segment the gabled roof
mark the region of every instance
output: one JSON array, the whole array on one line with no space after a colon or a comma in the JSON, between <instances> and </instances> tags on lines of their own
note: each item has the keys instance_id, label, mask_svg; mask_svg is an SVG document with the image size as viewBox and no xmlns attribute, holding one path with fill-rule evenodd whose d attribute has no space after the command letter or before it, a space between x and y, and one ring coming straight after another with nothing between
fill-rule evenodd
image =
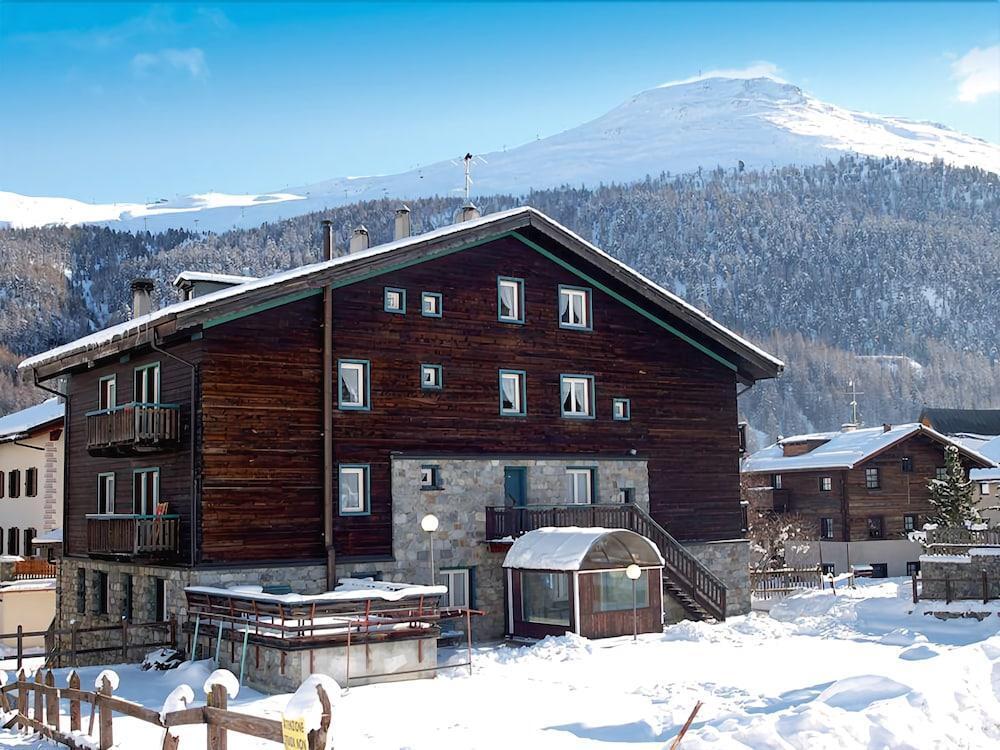
<instances>
[{"instance_id":1,"label":"gabled roof","mask_svg":"<svg viewBox=\"0 0 1000 750\"><path fill-rule=\"evenodd\" d=\"M965 409L923 408L917 421L946 435L967 435L996 436L1000 435L1000 409Z\"/></svg>"},{"instance_id":2,"label":"gabled roof","mask_svg":"<svg viewBox=\"0 0 1000 750\"><path fill-rule=\"evenodd\" d=\"M201 281L214 283L235 285L257 280L258 277L186 270L179 273L175 278L172 285L179 287L185 285L185 283Z\"/></svg>"},{"instance_id":3,"label":"gabled roof","mask_svg":"<svg viewBox=\"0 0 1000 750\"><path fill-rule=\"evenodd\" d=\"M64 405L59 399L54 397L32 407L0 417L0 443L9 442L26 437L43 427L62 422L64 414Z\"/></svg>"},{"instance_id":4,"label":"gabled roof","mask_svg":"<svg viewBox=\"0 0 1000 750\"><path fill-rule=\"evenodd\" d=\"M355 282L360 274L368 275L389 271L469 248L504 235L516 237L543 254L547 251L528 238L527 234L555 242L630 288L643 301L642 309L670 319L660 323L701 350L733 368L744 383L777 376L784 363L713 320L708 315L531 207L518 207L328 260L303 266L221 290L163 308L26 359L18 366L22 372L34 370L44 380L68 369L123 351L170 334L257 307L263 308L314 293L324 286L340 286ZM671 324L677 321L708 341L708 347ZM590 280L592 284L600 287L600 281Z\"/></svg>"},{"instance_id":5,"label":"gabled roof","mask_svg":"<svg viewBox=\"0 0 1000 750\"><path fill-rule=\"evenodd\" d=\"M913 436L921 434L943 445L956 445L963 454L984 467L991 467L995 465L991 459L932 429L917 423L892 426L887 431L883 426L847 431L795 436L783 439L751 455L743 462L742 471L746 473L772 473L832 469L851 469L898 443ZM827 440L807 453L791 456L784 456L783 445L813 441Z\"/></svg>"}]
</instances>

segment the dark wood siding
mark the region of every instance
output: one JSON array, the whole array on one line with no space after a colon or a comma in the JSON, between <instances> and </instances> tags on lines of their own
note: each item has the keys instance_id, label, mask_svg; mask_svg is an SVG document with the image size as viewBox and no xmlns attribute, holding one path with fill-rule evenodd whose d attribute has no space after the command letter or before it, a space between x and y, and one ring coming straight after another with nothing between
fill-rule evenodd
<instances>
[{"instance_id":1,"label":"dark wood siding","mask_svg":"<svg viewBox=\"0 0 1000 750\"><path fill-rule=\"evenodd\" d=\"M67 423L69 428L66 454L68 477L64 500L64 547L66 555L81 556L86 554L86 514L97 513L97 474L115 472L115 512L132 514L132 472L136 469L158 467L160 471L160 500L169 504L167 512L181 515L181 554L178 562L189 562L191 525L191 471L190 432L192 428L191 369L159 352L148 350L134 354L124 363L119 361L70 375L68 383ZM160 362L160 402L180 404L181 410L182 436L177 450L131 457L93 457L87 451L87 412L98 410L99 380L103 377L116 374L117 404L133 401L134 368L154 362ZM187 341L169 347L170 352L190 361L197 361L201 355L199 343Z\"/></svg>"},{"instance_id":2,"label":"dark wood siding","mask_svg":"<svg viewBox=\"0 0 1000 750\"><path fill-rule=\"evenodd\" d=\"M661 598L662 582L660 570L649 570L646 579L648 606L636 609L634 624L633 619L633 610L629 609L603 612L594 611L597 588L595 579L598 573L580 572L578 577L580 618L581 622L580 635L589 638L604 638L632 634L635 625L639 633L661 632L663 619Z\"/></svg>"},{"instance_id":3,"label":"dark wood siding","mask_svg":"<svg viewBox=\"0 0 1000 750\"><path fill-rule=\"evenodd\" d=\"M203 464L201 556L203 562L318 559L324 557L322 471L321 298L313 297L207 329L204 333L205 361L202 372L204 457Z\"/></svg>"},{"instance_id":4,"label":"dark wood siding","mask_svg":"<svg viewBox=\"0 0 1000 750\"><path fill-rule=\"evenodd\" d=\"M371 515L336 518L337 554L388 554L391 550L390 452L434 450L457 453L590 454L625 457L632 450L649 462L651 515L682 540L734 538L740 536L735 373L605 293L593 291L593 331L563 330L557 322L559 284L586 285L579 277L514 239L504 238L471 250L336 289L334 299L334 357L371 361L372 411L335 411L333 423L336 462L371 465ZM596 420L563 419L560 415L559 373L591 374L596 380ZM519 369L527 372L527 418L499 417L498 369ZM525 325L497 322L497 275L525 278ZM386 285L407 290L407 315L383 313L383 289ZM418 378L421 362L442 365L444 389L424 392ZM443 318L420 316L420 294L426 290L443 294ZM612 397L631 398L632 421L611 420Z\"/></svg>"}]
</instances>

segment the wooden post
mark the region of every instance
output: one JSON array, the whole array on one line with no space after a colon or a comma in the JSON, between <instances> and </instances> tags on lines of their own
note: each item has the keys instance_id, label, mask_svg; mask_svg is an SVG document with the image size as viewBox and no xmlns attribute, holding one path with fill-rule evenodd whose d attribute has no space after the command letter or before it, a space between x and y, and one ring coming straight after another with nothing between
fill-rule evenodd
<instances>
[{"instance_id":1,"label":"wooden post","mask_svg":"<svg viewBox=\"0 0 1000 750\"><path fill-rule=\"evenodd\" d=\"M227 750L227 734L226 729L220 726L209 723L207 732L208 744L208 750ZM226 688L220 684L213 684L212 688L207 700L208 706L224 710L227 708L227 695Z\"/></svg>"},{"instance_id":2,"label":"wooden post","mask_svg":"<svg viewBox=\"0 0 1000 750\"><path fill-rule=\"evenodd\" d=\"M982 572L982 586L983 604L988 603L989 599L989 585L987 572L984 569Z\"/></svg>"},{"instance_id":3,"label":"wooden post","mask_svg":"<svg viewBox=\"0 0 1000 750\"><path fill-rule=\"evenodd\" d=\"M171 614L169 618L169 637L171 648L177 649L177 623L175 614Z\"/></svg>"},{"instance_id":4,"label":"wooden post","mask_svg":"<svg viewBox=\"0 0 1000 750\"><path fill-rule=\"evenodd\" d=\"M179 743L179 737L171 732L169 728L165 730L162 746L162 750L177 750Z\"/></svg>"},{"instance_id":5,"label":"wooden post","mask_svg":"<svg viewBox=\"0 0 1000 750\"><path fill-rule=\"evenodd\" d=\"M77 654L78 646L78 627L77 623L74 619L71 623L71 663L74 668L79 667Z\"/></svg>"},{"instance_id":6,"label":"wooden post","mask_svg":"<svg viewBox=\"0 0 1000 750\"><path fill-rule=\"evenodd\" d=\"M78 732L81 728L81 714L80 699L75 696L70 698L69 706L70 714L70 725L71 731ZM78 674L74 671L69 675L68 686L71 690L79 691L80 687L80 679Z\"/></svg>"},{"instance_id":7,"label":"wooden post","mask_svg":"<svg viewBox=\"0 0 1000 750\"><path fill-rule=\"evenodd\" d=\"M17 681L18 687L18 714L25 719L28 715L28 693L29 685L24 670L20 669L18 673L18 677ZM19 719L18 726L24 729L28 728L27 722Z\"/></svg>"},{"instance_id":8,"label":"wooden post","mask_svg":"<svg viewBox=\"0 0 1000 750\"><path fill-rule=\"evenodd\" d=\"M918 585L917 578L917 573L913 572L911 576L912 590L912 599L914 604L919 603Z\"/></svg>"},{"instance_id":9,"label":"wooden post","mask_svg":"<svg viewBox=\"0 0 1000 750\"><path fill-rule=\"evenodd\" d=\"M128 626L127 619L123 616L121 619L121 657L123 663L128 661Z\"/></svg>"},{"instance_id":10,"label":"wooden post","mask_svg":"<svg viewBox=\"0 0 1000 750\"><path fill-rule=\"evenodd\" d=\"M949 577L945 577L944 581L945 585L945 593L946 603L950 603L952 598L951 585L951 581Z\"/></svg>"},{"instance_id":11,"label":"wooden post","mask_svg":"<svg viewBox=\"0 0 1000 750\"><path fill-rule=\"evenodd\" d=\"M41 669L36 669L34 676L34 720L40 722L44 722L44 701L43 678L41 673Z\"/></svg>"},{"instance_id":12,"label":"wooden post","mask_svg":"<svg viewBox=\"0 0 1000 750\"><path fill-rule=\"evenodd\" d=\"M332 712L331 703L327 694L322 685L317 685L316 687L320 703L323 711L319 727L309 733L309 750L326 750L328 735L332 717Z\"/></svg>"},{"instance_id":13,"label":"wooden post","mask_svg":"<svg viewBox=\"0 0 1000 750\"><path fill-rule=\"evenodd\" d=\"M17 651L16 658L16 669L21 671L23 664L23 627L20 623L17 627L16 650Z\"/></svg>"},{"instance_id":14,"label":"wooden post","mask_svg":"<svg viewBox=\"0 0 1000 750\"><path fill-rule=\"evenodd\" d=\"M112 688L110 682L106 676L102 680L101 686L98 690L97 707L99 719L99 750L109 750L113 745L113 731L112 710L106 701L101 699L104 695L110 697L112 693Z\"/></svg>"},{"instance_id":15,"label":"wooden post","mask_svg":"<svg viewBox=\"0 0 1000 750\"><path fill-rule=\"evenodd\" d=\"M52 670L48 670L45 678L46 692L46 722L56 730L60 730L60 715L59 698L55 686L54 676Z\"/></svg>"}]
</instances>

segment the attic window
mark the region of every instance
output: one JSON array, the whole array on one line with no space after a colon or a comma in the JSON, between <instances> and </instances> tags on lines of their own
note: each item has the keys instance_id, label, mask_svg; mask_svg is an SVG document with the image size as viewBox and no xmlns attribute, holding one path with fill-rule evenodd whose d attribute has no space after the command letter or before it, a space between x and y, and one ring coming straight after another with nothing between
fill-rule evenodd
<instances>
[{"instance_id":1,"label":"attic window","mask_svg":"<svg viewBox=\"0 0 1000 750\"><path fill-rule=\"evenodd\" d=\"M876 467L870 467L865 469L865 480L867 489L880 489L880 480L879 469Z\"/></svg>"},{"instance_id":2,"label":"attic window","mask_svg":"<svg viewBox=\"0 0 1000 750\"><path fill-rule=\"evenodd\" d=\"M832 477L820 477L820 491L832 491Z\"/></svg>"},{"instance_id":3,"label":"attic window","mask_svg":"<svg viewBox=\"0 0 1000 750\"><path fill-rule=\"evenodd\" d=\"M913 473L913 461L912 457L908 456L904 456L901 460L901 471L904 473Z\"/></svg>"},{"instance_id":4,"label":"attic window","mask_svg":"<svg viewBox=\"0 0 1000 750\"><path fill-rule=\"evenodd\" d=\"M561 328L591 330L591 290L587 288L559 285L559 324Z\"/></svg>"},{"instance_id":5,"label":"attic window","mask_svg":"<svg viewBox=\"0 0 1000 750\"><path fill-rule=\"evenodd\" d=\"M421 301L421 314L426 317L442 317L442 294L433 292L422 292Z\"/></svg>"},{"instance_id":6,"label":"attic window","mask_svg":"<svg viewBox=\"0 0 1000 750\"><path fill-rule=\"evenodd\" d=\"M406 300L406 289L386 287L384 289L384 311L390 313L401 314L405 314Z\"/></svg>"}]
</instances>

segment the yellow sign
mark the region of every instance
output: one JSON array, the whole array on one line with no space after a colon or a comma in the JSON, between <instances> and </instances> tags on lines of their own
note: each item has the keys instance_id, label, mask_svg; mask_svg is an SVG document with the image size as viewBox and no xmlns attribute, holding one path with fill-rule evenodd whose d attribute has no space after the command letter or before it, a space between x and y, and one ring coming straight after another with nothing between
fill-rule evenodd
<instances>
[{"instance_id":1,"label":"yellow sign","mask_svg":"<svg viewBox=\"0 0 1000 750\"><path fill-rule=\"evenodd\" d=\"M284 750L308 750L308 742L304 719L300 718L292 718L282 716L282 730Z\"/></svg>"}]
</instances>

